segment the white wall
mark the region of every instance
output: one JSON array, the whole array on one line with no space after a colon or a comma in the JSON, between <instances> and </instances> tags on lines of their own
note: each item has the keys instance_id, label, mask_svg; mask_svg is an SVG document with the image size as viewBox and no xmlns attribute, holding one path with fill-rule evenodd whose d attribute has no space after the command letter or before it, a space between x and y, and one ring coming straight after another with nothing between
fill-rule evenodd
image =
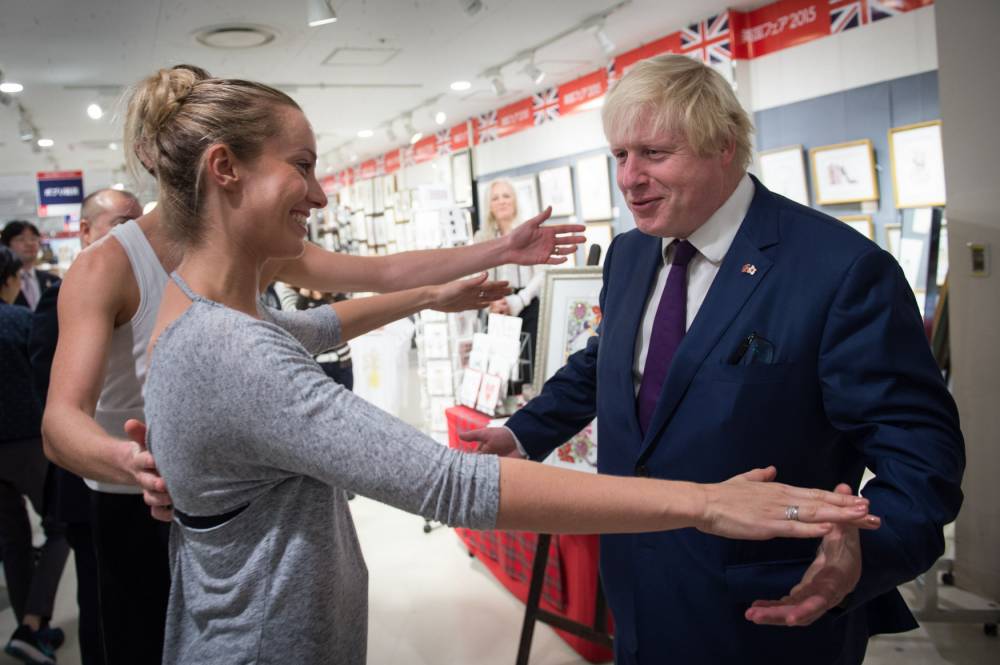
<instances>
[{"instance_id":1,"label":"white wall","mask_svg":"<svg viewBox=\"0 0 1000 665\"><path fill-rule=\"evenodd\" d=\"M996 157L1000 152L1000 135L995 116L1000 104L995 62L985 55L1000 32L1000 4L995 0L937 0L937 37L940 48L939 88L943 124L942 134L948 198L950 315L953 392L958 403L967 452L967 465L964 483L965 501L956 526L956 582L963 587L1000 601L1000 408L1000 349L996 344L1000 320L1000 208L998 204ZM968 243L988 243L992 252L992 268L989 277L971 276Z\"/></svg>"},{"instance_id":2,"label":"white wall","mask_svg":"<svg viewBox=\"0 0 1000 665\"><path fill-rule=\"evenodd\" d=\"M600 118L600 109L594 109L570 115L498 140L477 146L473 152L473 167L475 177L559 158L565 156L607 147Z\"/></svg>"},{"instance_id":3,"label":"white wall","mask_svg":"<svg viewBox=\"0 0 1000 665\"><path fill-rule=\"evenodd\" d=\"M934 6L924 8L761 57L748 62L750 91L749 102L753 111L775 107L871 84L935 70L938 64Z\"/></svg>"}]
</instances>

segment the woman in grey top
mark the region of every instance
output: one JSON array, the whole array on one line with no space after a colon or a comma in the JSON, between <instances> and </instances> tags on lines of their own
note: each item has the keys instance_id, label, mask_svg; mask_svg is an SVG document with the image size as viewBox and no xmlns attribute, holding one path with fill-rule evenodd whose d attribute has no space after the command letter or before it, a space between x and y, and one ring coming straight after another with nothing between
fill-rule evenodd
<instances>
[{"instance_id":1,"label":"woman in grey top","mask_svg":"<svg viewBox=\"0 0 1000 665\"><path fill-rule=\"evenodd\" d=\"M184 257L164 295L153 339L146 397L150 447L175 504L175 523L171 539L172 586L166 631L165 663L365 663L368 578L344 496L346 489L452 525L565 533L632 532L693 527L718 535L742 538L821 537L835 521L876 528L863 499L772 483L773 469L754 470L721 484L709 485L584 474L511 459L463 454L440 445L330 381L309 355L363 329L365 303L353 301L303 312L279 313L258 308L257 290L264 261L302 253L307 213L327 202L315 176L316 150L312 130L298 106L280 91L245 81L213 79L178 84L165 69L142 84L154 92L146 129L161 189L165 223L185 249ZM786 520L787 505L798 505L800 522Z\"/></svg>"}]
</instances>

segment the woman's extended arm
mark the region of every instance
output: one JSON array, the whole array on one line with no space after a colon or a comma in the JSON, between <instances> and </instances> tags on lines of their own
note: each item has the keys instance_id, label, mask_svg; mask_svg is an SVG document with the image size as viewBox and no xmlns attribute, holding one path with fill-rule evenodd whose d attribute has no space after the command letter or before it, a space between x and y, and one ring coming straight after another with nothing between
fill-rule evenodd
<instances>
[{"instance_id":1,"label":"woman's extended arm","mask_svg":"<svg viewBox=\"0 0 1000 665\"><path fill-rule=\"evenodd\" d=\"M432 284L440 284L502 264L559 264L565 262L565 256L576 251L576 246L586 239L581 235L565 235L583 232L583 225L563 225L541 226L550 214L549 209L519 226L507 236L456 248L414 251L385 256L364 257L330 252L308 243L302 256L293 260L266 264L264 280L268 283L275 278L306 288L323 291L364 292L370 291L384 293Z\"/></svg>"}]
</instances>

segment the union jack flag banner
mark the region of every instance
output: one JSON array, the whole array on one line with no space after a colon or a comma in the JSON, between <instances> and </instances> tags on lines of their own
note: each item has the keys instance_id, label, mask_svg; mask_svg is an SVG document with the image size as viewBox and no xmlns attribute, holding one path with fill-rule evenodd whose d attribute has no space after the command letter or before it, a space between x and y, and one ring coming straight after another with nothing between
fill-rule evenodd
<instances>
[{"instance_id":1,"label":"union jack flag banner","mask_svg":"<svg viewBox=\"0 0 1000 665\"><path fill-rule=\"evenodd\" d=\"M437 155L442 156L450 153L451 133L451 129L443 129L436 132L436 149Z\"/></svg>"},{"instance_id":2,"label":"union jack flag banner","mask_svg":"<svg viewBox=\"0 0 1000 665\"><path fill-rule=\"evenodd\" d=\"M401 156L402 166L407 167L414 166L416 162L415 163L412 147L405 147L401 149Z\"/></svg>"},{"instance_id":3,"label":"union jack flag banner","mask_svg":"<svg viewBox=\"0 0 1000 665\"><path fill-rule=\"evenodd\" d=\"M687 54L697 53L704 63L714 66L722 65L732 61L732 55L729 12L723 12L707 19L690 25L680 31L681 45L681 50Z\"/></svg>"},{"instance_id":4,"label":"union jack flag banner","mask_svg":"<svg viewBox=\"0 0 1000 665\"><path fill-rule=\"evenodd\" d=\"M478 115L475 129L476 135L476 143L478 144L492 141L498 139L497 113L496 109L491 111Z\"/></svg>"},{"instance_id":5,"label":"union jack flag banner","mask_svg":"<svg viewBox=\"0 0 1000 665\"><path fill-rule=\"evenodd\" d=\"M868 23L863 0L854 0L847 2L843 2L843 0L829 0L830 6L830 33L834 34L858 27L863 24Z\"/></svg>"},{"instance_id":6,"label":"union jack flag banner","mask_svg":"<svg viewBox=\"0 0 1000 665\"><path fill-rule=\"evenodd\" d=\"M532 95L532 101L534 125L538 126L547 122L560 118L558 88L552 87Z\"/></svg>"}]
</instances>

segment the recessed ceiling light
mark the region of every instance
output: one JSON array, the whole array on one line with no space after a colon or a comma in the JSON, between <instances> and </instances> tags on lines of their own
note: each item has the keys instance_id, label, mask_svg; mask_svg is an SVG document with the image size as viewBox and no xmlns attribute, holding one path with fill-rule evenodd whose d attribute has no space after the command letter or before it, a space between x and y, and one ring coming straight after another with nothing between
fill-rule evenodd
<instances>
[{"instance_id":1,"label":"recessed ceiling light","mask_svg":"<svg viewBox=\"0 0 1000 665\"><path fill-rule=\"evenodd\" d=\"M37 146L45 148L54 146L54 140L47 138L41 138L37 140Z\"/></svg>"},{"instance_id":2,"label":"recessed ceiling light","mask_svg":"<svg viewBox=\"0 0 1000 665\"><path fill-rule=\"evenodd\" d=\"M360 138L369 138L373 136L373 131L369 129L364 129L357 132L357 136Z\"/></svg>"},{"instance_id":3,"label":"recessed ceiling light","mask_svg":"<svg viewBox=\"0 0 1000 665\"><path fill-rule=\"evenodd\" d=\"M108 145L108 149L113 150L117 150L119 146L116 142L110 142Z\"/></svg>"},{"instance_id":4,"label":"recessed ceiling light","mask_svg":"<svg viewBox=\"0 0 1000 665\"><path fill-rule=\"evenodd\" d=\"M7 81L0 83L0 92L9 94L18 93L23 90L23 85L15 82Z\"/></svg>"},{"instance_id":5,"label":"recessed ceiling light","mask_svg":"<svg viewBox=\"0 0 1000 665\"><path fill-rule=\"evenodd\" d=\"M125 185L121 182L117 182L110 187L115 190L121 191L125 189Z\"/></svg>"},{"instance_id":6,"label":"recessed ceiling light","mask_svg":"<svg viewBox=\"0 0 1000 665\"><path fill-rule=\"evenodd\" d=\"M471 82L463 80L455 81L450 84L451 90L456 91L463 91L467 90L471 88Z\"/></svg>"},{"instance_id":7,"label":"recessed ceiling light","mask_svg":"<svg viewBox=\"0 0 1000 665\"><path fill-rule=\"evenodd\" d=\"M276 31L266 26L247 24L228 24L230 25L210 26L197 30L194 34L195 39L200 43L211 48L222 49L245 49L263 46L273 41L276 36Z\"/></svg>"},{"instance_id":8,"label":"recessed ceiling light","mask_svg":"<svg viewBox=\"0 0 1000 665\"><path fill-rule=\"evenodd\" d=\"M88 116L92 119L97 120L103 117L104 112L100 105L96 103L91 103L87 108L87 112Z\"/></svg>"},{"instance_id":9,"label":"recessed ceiling light","mask_svg":"<svg viewBox=\"0 0 1000 665\"><path fill-rule=\"evenodd\" d=\"M438 111L434 117L435 122L439 125L443 125L446 121L447 117L446 113L442 111Z\"/></svg>"}]
</instances>

